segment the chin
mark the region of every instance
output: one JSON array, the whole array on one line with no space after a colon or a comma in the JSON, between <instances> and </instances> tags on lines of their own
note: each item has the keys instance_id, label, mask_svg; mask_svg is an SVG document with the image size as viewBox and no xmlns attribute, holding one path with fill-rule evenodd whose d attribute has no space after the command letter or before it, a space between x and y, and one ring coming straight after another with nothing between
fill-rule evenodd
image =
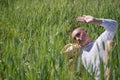
<instances>
[{"instance_id":1,"label":"chin","mask_svg":"<svg viewBox=\"0 0 120 80\"><path fill-rule=\"evenodd\" d=\"M86 44L81 44L82 47L86 46Z\"/></svg>"}]
</instances>

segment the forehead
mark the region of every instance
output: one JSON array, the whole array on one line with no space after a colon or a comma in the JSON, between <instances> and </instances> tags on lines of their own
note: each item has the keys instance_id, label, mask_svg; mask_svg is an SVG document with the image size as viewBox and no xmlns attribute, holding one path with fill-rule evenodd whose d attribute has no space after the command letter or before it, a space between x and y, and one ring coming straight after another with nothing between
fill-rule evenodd
<instances>
[{"instance_id":1,"label":"forehead","mask_svg":"<svg viewBox=\"0 0 120 80\"><path fill-rule=\"evenodd\" d=\"M77 34L82 32L83 31L85 30L82 28L75 28L77 29L73 30L72 34L72 38L74 38Z\"/></svg>"}]
</instances>

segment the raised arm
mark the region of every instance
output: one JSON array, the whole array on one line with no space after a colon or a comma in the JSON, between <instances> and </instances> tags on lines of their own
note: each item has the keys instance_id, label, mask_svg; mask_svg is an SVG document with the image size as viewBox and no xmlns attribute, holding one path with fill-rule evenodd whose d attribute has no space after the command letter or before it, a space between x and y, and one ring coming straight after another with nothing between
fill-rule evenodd
<instances>
[{"instance_id":1,"label":"raised arm","mask_svg":"<svg viewBox=\"0 0 120 80\"><path fill-rule=\"evenodd\" d=\"M85 16L80 16L76 19L78 22L82 22L90 24L91 23L98 24L99 26L102 22L102 20L97 18L92 17L94 16L86 15L88 16L83 15Z\"/></svg>"},{"instance_id":2,"label":"raised arm","mask_svg":"<svg viewBox=\"0 0 120 80\"><path fill-rule=\"evenodd\" d=\"M105 29L105 30L115 32L117 28L117 21L110 19L106 19L96 18L92 16L88 15L89 16L81 16L76 19L78 22L83 22L89 24L91 23L103 26Z\"/></svg>"}]
</instances>

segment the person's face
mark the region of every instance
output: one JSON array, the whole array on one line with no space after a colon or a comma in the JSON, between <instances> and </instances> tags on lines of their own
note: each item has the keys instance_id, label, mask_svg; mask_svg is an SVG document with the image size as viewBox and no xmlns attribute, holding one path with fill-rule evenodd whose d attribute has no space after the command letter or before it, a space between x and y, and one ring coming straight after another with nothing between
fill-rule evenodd
<instances>
[{"instance_id":1,"label":"person's face","mask_svg":"<svg viewBox=\"0 0 120 80\"><path fill-rule=\"evenodd\" d=\"M72 33L72 37L76 43L82 46L85 46L86 45L88 40L87 41L88 37L87 33L84 29L80 29L79 28L75 29Z\"/></svg>"}]
</instances>

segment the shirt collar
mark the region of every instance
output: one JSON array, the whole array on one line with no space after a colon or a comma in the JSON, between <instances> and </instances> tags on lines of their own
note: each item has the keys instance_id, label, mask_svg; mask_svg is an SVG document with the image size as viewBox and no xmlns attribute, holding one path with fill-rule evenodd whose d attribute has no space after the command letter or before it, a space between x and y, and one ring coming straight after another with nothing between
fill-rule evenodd
<instances>
[{"instance_id":1,"label":"shirt collar","mask_svg":"<svg viewBox=\"0 0 120 80\"><path fill-rule=\"evenodd\" d=\"M93 46L94 42L93 40L92 42L91 42L85 46L81 48L84 50L88 52L90 51Z\"/></svg>"}]
</instances>

